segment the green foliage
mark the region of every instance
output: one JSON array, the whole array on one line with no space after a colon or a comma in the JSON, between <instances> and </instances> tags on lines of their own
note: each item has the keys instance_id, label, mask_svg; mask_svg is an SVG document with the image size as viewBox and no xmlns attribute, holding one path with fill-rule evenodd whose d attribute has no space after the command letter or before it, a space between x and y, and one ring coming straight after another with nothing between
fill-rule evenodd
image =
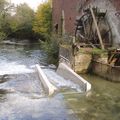
<instances>
[{"instance_id":1,"label":"green foliage","mask_svg":"<svg viewBox=\"0 0 120 120\"><path fill-rule=\"evenodd\" d=\"M0 0L0 40L1 40L5 39L10 30L10 25L9 27L8 19L10 15L10 13L9 12L12 7L13 6L6 1L7 0Z\"/></svg>"},{"instance_id":2,"label":"green foliage","mask_svg":"<svg viewBox=\"0 0 120 120\"><path fill-rule=\"evenodd\" d=\"M81 53L90 54L94 55L95 54L101 55L99 54L106 54L108 52L106 50L102 50L97 48L80 48L78 52Z\"/></svg>"},{"instance_id":3,"label":"green foliage","mask_svg":"<svg viewBox=\"0 0 120 120\"><path fill-rule=\"evenodd\" d=\"M51 2L52 1L48 0L48 2L45 2L39 6L37 11L36 14L34 12L26 3L18 5L19 6L15 7L9 3L8 4L7 0L0 0L0 39L3 39L7 37L12 37L20 39L39 39L47 40L47 42L50 38L51 28L52 15ZM11 10L15 12L11 14Z\"/></svg>"},{"instance_id":4,"label":"green foliage","mask_svg":"<svg viewBox=\"0 0 120 120\"><path fill-rule=\"evenodd\" d=\"M5 0L0 0L0 15L2 15L4 13L5 9L8 5L8 2Z\"/></svg>"},{"instance_id":5,"label":"green foliage","mask_svg":"<svg viewBox=\"0 0 120 120\"><path fill-rule=\"evenodd\" d=\"M13 22L16 24L13 24L13 28L17 28L15 29L21 28L32 27L32 23L34 18L34 11L25 3L23 4L19 4L21 5L17 6L16 10L16 14L13 16L14 20Z\"/></svg>"},{"instance_id":6,"label":"green foliage","mask_svg":"<svg viewBox=\"0 0 120 120\"><path fill-rule=\"evenodd\" d=\"M43 4L39 5L38 9L35 15L34 25L33 26L33 30L37 33L44 35L52 33L51 32L51 30L52 26L51 28L52 24L52 12L51 5L50 1L46 1L48 2L44 2Z\"/></svg>"},{"instance_id":7,"label":"green foliage","mask_svg":"<svg viewBox=\"0 0 120 120\"><path fill-rule=\"evenodd\" d=\"M100 49L96 48L93 48L91 52L93 54L104 54L108 52L105 50Z\"/></svg>"},{"instance_id":8,"label":"green foliage","mask_svg":"<svg viewBox=\"0 0 120 120\"><path fill-rule=\"evenodd\" d=\"M58 62L59 48L60 38L59 40L57 36L52 36L50 40L48 41L44 41L46 42L41 41L41 46L43 50L47 53L48 57L47 61L48 61L49 64L57 64Z\"/></svg>"},{"instance_id":9,"label":"green foliage","mask_svg":"<svg viewBox=\"0 0 120 120\"><path fill-rule=\"evenodd\" d=\"M19 4L21 5L17 6L15 11L15 15L11 17L10 22L10 26L15 36L16 35L17 37L21 37L19 38L27 36L28 38L31 37L32 32L33 34L32 27L32 26L34 18L34 11L25 3L23 4Z\"/></svg>"},{"instance_id":10,"label":"green foliage","mask_svg":"<svg viewBox=\"0 0 120 120\"><path fill-rule=\"evenodd\" d=\"M4 32L0 32L0 41L6 38L6 34Z\"/></svg>"}]
</instances>

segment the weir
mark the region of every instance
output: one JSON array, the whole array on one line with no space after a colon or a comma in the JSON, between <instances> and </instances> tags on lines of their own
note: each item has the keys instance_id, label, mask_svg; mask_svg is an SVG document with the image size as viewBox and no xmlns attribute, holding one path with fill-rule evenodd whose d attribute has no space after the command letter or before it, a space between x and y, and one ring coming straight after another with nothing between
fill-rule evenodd
<instances>
[{"instance_id":1,"label":"weir","mask_svg":"<svg viewBox=\"0 0 120 120\"><path fill-rule=\"evenodd\" d=\"M58 69L57 68L57 73L63 77L67 80L70 80L74 82L75 83L80 85L81 91L86 92L90 90L91 88L91 84L88 82L86 80L76 73L69 67L64 63L60 63Z\"/></svg>"},{"instance_id":2,"label":"weir","mask_svg":"<svg viewBox=\"0 0 120 120\"><path fill-rule=\"evenodd\" d=\"M76 84L80 86L81 92L86 92L90 90L91 88L91 84L84 79L79 75L76 73L69 67L65 64L64 63L60 63L56 72L56 74L60 75L60 77L63 77L67 82L68 80L71 81ZM50 82L48 77L47 76L38 64L37 63L36 67L40 80L41 81L43 86L45 90L48 95L52 95L57 89L57 87L56 87Z\"/></svg>"},{"instance_id":3,"label":"weir","mask_svg":"<svg viewBox=\"0 0 120 120\"><path fill-rule=\"evenodd\" d=\"M41 63L45 63L41 60L44 59L44 56L41 57L42 54L40 50L29 51L24 52L24 54L21 54L24 49L22 48L24 47L20 47L16 49L11 46L10 45L9 52L5 47L1 48L0 55L1 53L0 60L0 80L1 86L0 84L0 89L5 90L11 91L11 90L19 92L23 94L24 93L26 94L25 90L26 91L32 94L32 93L41 94L47 93L47 95L52 95L56 90L65 89L63 88L67 89L74 90L78 92L85 92L90 90L91 89L91 85L85 80L77 74L69 67L66 64L62 63L59 64L57 71L53 70L55 69L50 69L50 66L46 67ZM39 62L41 66L38 65ZM14 51L14 55L13 53ZM36 68L36 72L35 70ZM42 83L42 87L41 85Z\"/></svg>"},{"instance_id":4,"label":"weir","mask_svg":"<svg viewBox=\"0 0 120 120\"><path fill-rule=\"evenodd\" d=\"M52 95L57 89L54 85L50 83L47 77L39 65L37 63L36 67L38 74L43 86L44 87L46 92L48 95Z\"/></svg>"}]
</instances>

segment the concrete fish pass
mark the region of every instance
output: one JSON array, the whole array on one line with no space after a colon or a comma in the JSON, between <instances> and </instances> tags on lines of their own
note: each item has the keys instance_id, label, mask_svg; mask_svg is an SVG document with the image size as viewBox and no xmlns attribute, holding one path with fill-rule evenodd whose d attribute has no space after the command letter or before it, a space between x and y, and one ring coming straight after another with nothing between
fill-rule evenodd
<instances>
[{"instance_id":1,"label":"concrete fish pass","mask_svg":"<svg viewBox=\"0 0 120 120\"><path fill-rule=\"evenodd\" d=\"M74 83L79 85L81 89L81 92L86 92L91 90L91 84L88 82L83 78L76 73L69 67L65 64L64 63L60 63L56 72L56 74L64 78L64 79L72 81ZM49 81L49 79L45 73L37 63L36 68L37 72L39 76L41 82L45 90L48 95L52 95L58 88Z\"/></svg>"}]
</instances>

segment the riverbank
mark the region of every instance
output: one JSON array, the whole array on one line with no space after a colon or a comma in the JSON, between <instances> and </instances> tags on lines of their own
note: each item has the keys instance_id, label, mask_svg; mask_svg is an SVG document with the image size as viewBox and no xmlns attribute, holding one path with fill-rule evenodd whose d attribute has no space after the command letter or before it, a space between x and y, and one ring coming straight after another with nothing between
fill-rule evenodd
<instances>
[{"instance_id":1,"label":"riverbank","mask_svg":"<svg viewBox=\"0 0 120 120\"><path fill-rule=\"evenodd\" d=\"M90 48L80 48L77 50L72 47L72 45L66 45L62 44L61 46L60 44L59 55L59 62L63 62L72 68L75 72L80 73L88 73L95 74L104 78L111 81L116 82L120 82L120 77L119 73L120 71L120 67L118 66L116 66L108 64L108 52L105 50L96 49Z\"/></svg>"}]
</instances>

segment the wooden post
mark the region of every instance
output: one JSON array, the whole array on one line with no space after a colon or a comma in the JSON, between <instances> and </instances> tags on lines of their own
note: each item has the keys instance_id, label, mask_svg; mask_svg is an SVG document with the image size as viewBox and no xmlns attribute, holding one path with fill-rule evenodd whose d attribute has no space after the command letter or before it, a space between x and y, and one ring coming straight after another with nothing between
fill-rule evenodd
<instances>
[{"instance_id":1,"label":"wooden post","mask_svg":"<svg viewBox=\"0 0 120 120\"><path fill-rule=\"evenodd\" d=\"M65 15L64 10L62 10L61 23L61 35L64 35L65 33Z\"/></svg>"},{"instance_id":2,"label":"wooden post","mask_svg":"<svg viewBox=\"0 0 120 120\"><path fill-rule=\"evenodd\" d=\"M99 28L98 27L96 19L92 8L90 6L90 9L93 19L97 32L100 43L102 49L104 50L104 46L100 32Z\"/></svg>"}]
</instances>

